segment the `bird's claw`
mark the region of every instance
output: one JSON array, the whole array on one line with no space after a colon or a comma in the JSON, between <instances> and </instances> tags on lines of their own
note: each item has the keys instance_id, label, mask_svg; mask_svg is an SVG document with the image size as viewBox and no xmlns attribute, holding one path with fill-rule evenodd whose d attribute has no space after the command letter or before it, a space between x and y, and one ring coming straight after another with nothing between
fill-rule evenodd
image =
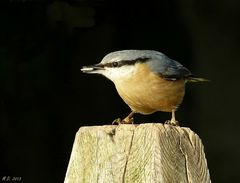
<instances>
[{"instance_id":1,"label":"bird's claw","mask_svg":"<svg viewBox=\"0 0 240 183\"><path fill-rule=\"evenodd\" d=\"M122 120L123 124L134 124L134 118L133 117L131 118L127 118L129 117L126 118Z\"/></svg>"},{"instance_id":2,"label":"bird's claw","mask_svg":"<svg viewBox=\"0 0 240 183\"><path fill-rule=\"evenodd\" d=\"M113 126L116 122L118 125L123 124L133 124L134 122L134 118L126 118L122 120L120 119L122 118L119 118L115 119L112 123Z\"/></svg>"},{"instance_id":3,"label":"bird's claw","mask_svg":"<svg viewBox=\"0 0 240 183\"><path fill-rule=\"evenodd\" d=\"M180 126L178 121L174 120L167 120L167 122L166 120L164 124L166 124L174 126Z\"/></svg>"},{"instance_id":4,"label":"bird's claw","mask_svg":"<svg viewBox=\"0 0 240 183\"><path fill-rule=\"evenodd\" d=\"M119 118L115 119L112 123L112 125L117 124L119 125L123 123L120 122L122 122L121 118Z\"/></svg>"}]
</instances>

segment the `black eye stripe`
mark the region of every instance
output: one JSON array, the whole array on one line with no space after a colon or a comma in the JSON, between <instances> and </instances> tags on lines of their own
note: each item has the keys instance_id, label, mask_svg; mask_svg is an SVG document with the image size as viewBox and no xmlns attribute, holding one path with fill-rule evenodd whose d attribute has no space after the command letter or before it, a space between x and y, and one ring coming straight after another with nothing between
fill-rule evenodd
<instances>
[{"instance_id":1,"label":"black eye stripe","mask_svg":"<svg viewBox=\"0 0 240 183\"><path fill-rule=\"evenodd\" d=\"M112 65L114 67L118 67L118 62L113 62Z\"/></svg>"},{"instance_id":2,"label":"black eye stripe","mask_svg":"<svg viewBox=\"0 0 240 183\"><path fill-rule=\"evenodd\" d=\"M120 67L126 65L134 65L136 63L142 63L146 62L151 58L144 57L142 58L138 58L134 60L122 60L117 62L113 62L104 64L104 67Z\"/></svg>"},{"instance_id":3,"label":"black eye stripe","mask_svg":"<svg viewBox=\"0 0 240 183\"><path fill-rule=\"evenodd\" d=\"M104 64L104 67L119 67L119 62L110 62L112 63L108 63Z\"/></svg>"}]
</instances>

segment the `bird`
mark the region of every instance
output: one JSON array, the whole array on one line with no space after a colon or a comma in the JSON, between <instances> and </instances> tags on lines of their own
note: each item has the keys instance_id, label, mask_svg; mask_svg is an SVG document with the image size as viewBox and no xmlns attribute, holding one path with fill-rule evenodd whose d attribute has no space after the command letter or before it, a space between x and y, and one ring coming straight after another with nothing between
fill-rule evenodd
<instances>
[{"instance_id":1,"label":"bird","mask_svg":"<svg viewBox=\"0 0 240 183\"><path fill-rule=\"evenodd\" d=\"M168 120L164 123L179 127L179 122L176 120L175 113L179 106L182 102L185 94L185 84L188 82L196 82L209 81L206 79L194 76L188 69L178 62L170 58L166 55L158 51L150 50L122 50L118 51L115 51L108 54L102 59L100 63L94 65L84 66L80 69L83 73L92 74L99 74L104 76L113 82L118 93L125 103L130 107L131 111L129 115L122 120L119 118L113 122L121 124L129 124L134 122L133 116L136 112L144 115L148 115L159 111L166 112L171 112L172 115L171 120Z\"/></svg>"}]
</instances>

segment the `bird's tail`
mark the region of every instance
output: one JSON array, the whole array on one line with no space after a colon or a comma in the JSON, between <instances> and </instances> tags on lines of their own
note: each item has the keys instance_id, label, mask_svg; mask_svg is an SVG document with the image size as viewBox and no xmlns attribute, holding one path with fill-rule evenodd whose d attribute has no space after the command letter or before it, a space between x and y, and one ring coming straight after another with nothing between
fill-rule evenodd
<instances>
[{"instance_id":1,"label":"bird's tail","mask_svg":"<svg viewBox=\"0 0 240 183\"><path fill-rule=\"evenodd\" d=\"M187 78L187 81L190 82L209 82L210 80L203 78L196 77L192 76L191 76Z\"/></svg>"}]
</instances>

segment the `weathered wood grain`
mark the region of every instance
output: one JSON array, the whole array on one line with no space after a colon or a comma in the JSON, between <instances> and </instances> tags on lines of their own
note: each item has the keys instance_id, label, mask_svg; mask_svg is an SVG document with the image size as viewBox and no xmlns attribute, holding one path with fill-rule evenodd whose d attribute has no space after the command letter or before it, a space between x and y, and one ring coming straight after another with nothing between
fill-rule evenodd
<instances>
[{"instance_id":1,"label":"weathered wood grain","mask_svg":"<svg viewBox=\"0 0 240 183\"><path fill-rule=\"evenodd\" d=\"M210 183L210 177L202 143L198 135L193 132L188 128L178 127L156 123L132 125L121 125L117 126L113 125L103 126L83 127L77 132L64 183Z\"/></svg>"}]
</instances>

